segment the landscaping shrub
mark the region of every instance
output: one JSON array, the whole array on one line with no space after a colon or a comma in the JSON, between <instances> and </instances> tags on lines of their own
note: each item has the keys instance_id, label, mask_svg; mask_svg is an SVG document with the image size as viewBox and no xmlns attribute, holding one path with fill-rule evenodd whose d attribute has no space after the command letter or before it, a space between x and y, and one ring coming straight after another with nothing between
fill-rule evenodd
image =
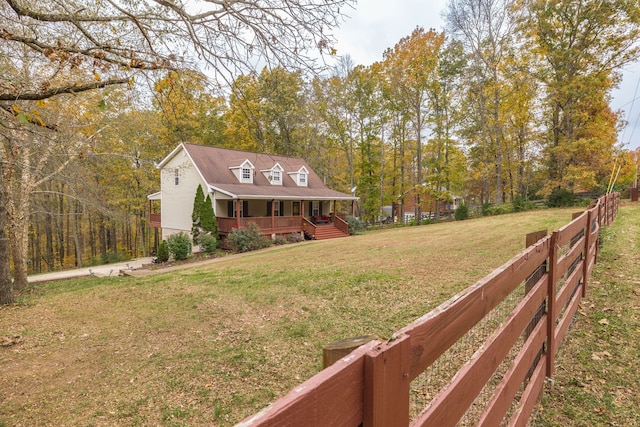
<instances>
[{"instance_id":1,"label":"landscaping shrub","mask_svg":"<svg viewBox=\"0 0 640 427\"><path fill-rule=\"evenodd\" d=\"M304 241L304 236L299 233L292 233L287 236L287 241L290 243L297 243L303 241Z\"/></svg>"},{"instance_id":2,"label":"landscaping shrub","mask_svg":"<svg viewBox=\"0 0 640 427\"><path fill-rule=\"evenodd\" d=\"M267 247L271 245L271 240L261 235L259 228L255 223L249 222L246 228L240 229L234 229L228 236L227 242L230 249L235 252L246 252Z\"/></svg>"},{"instance_id":3,"label":"landscaping shrub","mask_svg":"<svg viewBox=\"0 0 640 427\"><path fill-rule=\"evenodd\" d=\"M210 254L214 252L217 248L217 239L211 234L207 233L200 236L200 247L203 252Z\"/></svg>"},{"instance_id":4,"label":"landscaping shrub","mask_svg":"<svg viewBox=\"0 0 640 427\"><path fill-rule=\"evenodd\" d=\"M460 204L456 209L454 215L455 220L463 220L468 219L469 215L469 210L467 205L465 204Z\"/></svg>"},{"instance_id":5,"label":"landscaping shrub","mask_svg":"<svg viewBox=\"0 0 640 427\"><path fill-rule=\"evenodd\" d=\"M156 261L160 263L168 262L169 258L169 250L168 245L166 240L164 240L159 244L158 249Z\"/></svg>"},{"instance_id":6,"label":"landscaping shrub","mask_svg":"<svg viewBox=\"0 0 640 427\"><path fill-rule=\"evenodd\" d=\"M349 228L349 235L353 235L365 229L364 223L358 218L353 216L348 216L344 219L347 223Z\"/></svg>"},{"instance_id":7,"label":"landscaping shrub","mask_svg":"<svg viewBox=\"0 0 640 427\"><path fill-rule=\"evenodd\" d=\"M179 232L181 233L174 234L168 237L167 241L169 252L174 258L176 260L182 260L186 259L191 254L192 248L191 240L189 236L183 232Z\"/></svg>"}]
</instances>

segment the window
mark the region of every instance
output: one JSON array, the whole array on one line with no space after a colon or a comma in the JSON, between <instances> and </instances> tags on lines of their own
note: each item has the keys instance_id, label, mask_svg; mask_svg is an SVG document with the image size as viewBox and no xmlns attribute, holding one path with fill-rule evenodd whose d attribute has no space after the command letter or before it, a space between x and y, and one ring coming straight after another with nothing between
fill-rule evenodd
<instances>
[{"instance_id":1,"label":"window","mask_svg":"<svg viewBox=\"0 0 640 427\"><path fill-rule=\"evenodd\" d=\"M177 186L179 185L179 180L180 182L179 175L179 170L177 169L175 169L174 174L174 185Z\"/></svg>"},{"instance_id":2,"label":"window","mask_svg":"<svg viewBox=\"0 0 640 427\"><path fill-rule=\"evenodd\" d=\"M274 216L282 216L281 213L281 203L278 201L274 201L273 210Z\"/></svg>"},{"instance_id":3,"label":"window","mask_svg":"<svg viewBox=\"0 0 640 427\"><path fill-rule=\"evenodd\" d=\"M307 181L307 175L304 173L300 173L299 176L299 185L305 186Z\"/></svg>"},{"instance_id":4,"label":"window","mask_svg":"<svg viewBox=\"0 0 640 427\"><path fill-rule=\"evenodd\" d=\"M281 172L278 170L273 170L272 173L272 183L275 184L280 184L281 182Z\"/></svg>"},{"instance_id":5,"label":"window","mask_svg":"<svg viewBox=\"0 0 640 427\"><path fill-rule=\"evenodd\" d=\"M320 206L319 201L313 201L312 204L312 215L315 216L320 216Z\"/></svg>"},{"instance_id":6,"label":"window","mask_svg":"<svg viewBox=\"0 0 640 427\"><path fill-rule=\"evenodd\" d=\"M245 181L252 181L251 178L252 178L251 174L251 170L252 169L243 167L242 170L242 180Z\"/></svg>"}]
</instances>

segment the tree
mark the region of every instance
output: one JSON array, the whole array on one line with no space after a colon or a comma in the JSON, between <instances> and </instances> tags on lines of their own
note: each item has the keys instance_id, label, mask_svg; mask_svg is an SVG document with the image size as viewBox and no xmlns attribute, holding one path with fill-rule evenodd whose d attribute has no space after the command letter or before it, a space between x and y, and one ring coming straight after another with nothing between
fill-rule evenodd
<instances>
[{"instance_id":1,"label":"tree","mask_svg":"<svg viewBox=\"0 0 640 427\"><path fill-rule=\"evenodd\" d=\"M208 193L205 200L201 207L201 211L200 216L202 229L208 234L214 236L217 240L218 236L218 228L216 219L213 207L211 198Z\"/></svg>"},{"instance_id":2,"label":"tree","mask_svg":"<svg viewBox=\"0 0 640 427\"><path fill-rule=\"evenodd\" d=\"M274 4L264 5L260 1L215 3L203 0L190 1L188 5L164 0L145 0L125 3L59 0L35 3L22 0L0 0L0 66L3 70L17 64L10 78L0 81L0 125L34 126L57 132L65 125L39 116L36 106L24 102L46 100L66 94L77 94L115 85L133 84L137 77L157 72L192 67L204 63L216 81L231 81L231 75L253 68L253 64L263 62L314 68L316 63L308 53L312 49L322 54L333 53L330 31L338 25L342 6L353 4L353 0L338 0L329 3L318 0L282 0ZM14 254L14 265L24 265L26 252L17 249ZM11 228L11 211L2 209L0 213L10 215L0 222ZM0 276L2 292L10 288L10 283ZM24 131L19 129L5 133L5 141L15 137L14 133ZM16 72L19 68L38 71L32 74ZM96 99L96 105L103 109L105 101ZM5 192L6 202L11 203L12 194ZM17 237L19 243L26 239L23 234ZM0 256L0 262L8 261L8 257Z\"/></svg>"},{"instance_id":3,"label":"tree","mask_svg":"<svg viewBox=\"0 0 640 427\"><path fill-rule=\"evenodd\" d=\"M546 89L546 113L548 134L546 148L549 176L548 191L558 186L581 189L592 187L607 174L594 169L594 165L606 164L610 166L614 151L617 117L609 110L608 101L611 90L619 80L619 69L639 56L640 50L635 42L640 34L640 18L637 2L633 0L622 0L613 2L557 0L545 1L527 0L520 3L520 27L544 65L538 77Z\"/></svg>"},{"instance_id":4,"label":"tree","mask_svg":"<svg viewBox=\"0 0 640 427\"><path fill-rule=\"evenodd\" d=\"M416 149L414 169L415 173L415 180L414 185L421 185L423 181L423 135L427 122L426 117L428 109L427 102L427 94L428 88L433 82L436 76L435 72L438 62L438 56L444 42L444 34L437 33L433 30L426 31L421 28L416 28L411 35L400 40L393 49L387 50L384 54L384 59L390 72L391 85L396 87L396 92L403 100L403 104L408 110L409 114L408 118L413 125L413 135L416 141ZM416 209L415 213L418 220L421 216L421 205L419 194L416 201Z\"/></svg>"},{"instance_id":5,"label":"tree","mask_svg":"<svg viewBox=\"0 0 640 427\"><path fill-rule=\"evenodd\" d=\"M204 193L201 185L198 185L194 199L192 214L191 216L192 220L192 230L191 228L192 239L195 244L199 244L199 238L202 233L203 229L202 222L202 207L205 202Z\"/></svg>"},{"instance_id":6,"label":"tree","mask_svg":"<svg viewBox=\"0 0 640 427\"><path fill-rule=\"evenodd\" d=\"M505 112L502 107L505 94L504 81L501 71L506 53L513 42L514 23L511 19L509 3L505 0L452 0L447 11L447 23L454 37L462 42L468 57L467 78L466 84L468 88L466 106L468 118L466 136L472 145L471 153L475 155L475 161L470 164L476 167L475 173L482 177L484 188L482 196L483 201L488 201L492 181L495 204L504 203L504 178L503 173L505 153L504 135Z\"/></svg>"}]
</instances>

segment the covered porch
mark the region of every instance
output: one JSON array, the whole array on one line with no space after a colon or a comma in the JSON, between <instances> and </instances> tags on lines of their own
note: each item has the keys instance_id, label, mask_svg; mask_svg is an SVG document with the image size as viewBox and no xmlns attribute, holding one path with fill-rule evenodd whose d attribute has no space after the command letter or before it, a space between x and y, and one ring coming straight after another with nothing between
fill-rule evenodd
<instances>
[{"instance_id":1,"label":"covered porch","mask_svg":"<svg viewBox=\"0 0 640 427\"><path fill-rule=\"evenodd\" d=\"M348 236L349 232L347 223L344 214L336 214L337 208L337 201L317 201L254 200L233 199L227 201L227 216L217 216L218 232L223 240L235 229L247 228L249 223L254 223L263 235L274 237L279 236L285 236L295 233L302 233L305 238L317 240L331 238ZM264 207L269 215L253 215L258 212L264 212ZM352 200L350 208L352 216L354 211L354 203Z\"/></svg>"}]
</instances>

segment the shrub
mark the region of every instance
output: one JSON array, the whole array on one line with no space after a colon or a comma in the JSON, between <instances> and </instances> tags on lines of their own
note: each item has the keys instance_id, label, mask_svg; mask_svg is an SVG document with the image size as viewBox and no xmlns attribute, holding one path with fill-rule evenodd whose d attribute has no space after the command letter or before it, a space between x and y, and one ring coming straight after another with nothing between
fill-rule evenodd
<instances>
[{"instance_id":1,"label":"shrub","mask_svg":"<svg viewBox=\"0 0 640 427\"><path fill-rule=\"evenodd\" d=\"M162 263L167 262L169 259L169 250L168 245L166 240L164 240L159 244L158 248L157 257L157 262Z\"/></svg>"},{"instance_id":2,"label":"shrub","mask_svg":"<svg viewBox=\"0 0 640 427\"><path fill-rule=\"evenodd\" d=\"M210 254L214 252L217 248L217 239L211 234L207 233L200 236L200 247L203 252Z\"/></svg>"},{"instance_id":3,"label":"shrub","mask_svg":"<svg viewBox=\"0 0 640 427\"><path fill-rule=\"evenodd\" d=\"M469 215L469 210L467 205L463 203L456 208L454 215L455 220L463 220L468 219Z\"/></svg>"},{"instance_id":4,"label":"shrub","mask_svg":"<svg viewBox=\"0 0 640 427\"><path fill-rule=\"evenodd\" d=\"M358 218L353 216L347 216L345 219L348 225L349 229L349 235L353 235L365 229L364 223Z\"/></svg>"},{"instance_id":5,"label":"shrub","mask_svg":"<svg viewBox=\"0 0 640 427\"><path fill-rule=\"evenodd\" d=\"M235 252L246 252L267 247L271 245L270 239L268 239L260 234L260 231L258 227L255 223L249 222L246 228L239 229L235 229L230 233L229 233L227 242L231 250Z\"/></svg>"},{"instance_id":6,"label":"shrub","mask_svg":"<svg viewBox=\"0 0 640 427\"><path fill-rule=\"evenodd\" d=\"M571 191L565 188L558 187L553 190L549 196L547 203L549 207L569 207L574 205L576 198L575 194Z\"/></svg>"},{"instance_id":7,"label":"shrub","mask_svg":"<svg viewBox=\"0 0 640 427\"><path fill-rule=\"evenodd\" d=\"M181 233L174 234L168 237L167 241L169 252L173 256L175 260L182 260L186 259L191 254L192 248L191 240L189 236L183 232L179 232Z\"/></svg>"},{"instance_id":8,"label":"shrub","mask_svg":"<svg viewBox=\"0 0 640 427\"><path fill-rule=\"evenodd\" d=\"M272 243L276 245L283 245L288 243L287 239L285 237L281 236L277 236L273 239Z\"/></svg>"},{"instance_id":9,"label":"shrub","mask_svg":"<svg viewBox=\"0 0 640 427\"><path fill-rule=\"evenodd\" d=\"M303 241L304 241L304 235L303 235L300 233L292 233L287 236L287 241L290 243L297 243Z\"/></svg>"},{"instance_id":10,"label":"shrub","mask_svg":"<svg viewBox=\"0 0 640 427\"><path fill-rule=\"evenodd\" d=\"M524 198L520 195L516 195L516 196L513 201L513 211L516 212L520 212L525 210L526 208Z\"/></svg>"}]
</instances>

